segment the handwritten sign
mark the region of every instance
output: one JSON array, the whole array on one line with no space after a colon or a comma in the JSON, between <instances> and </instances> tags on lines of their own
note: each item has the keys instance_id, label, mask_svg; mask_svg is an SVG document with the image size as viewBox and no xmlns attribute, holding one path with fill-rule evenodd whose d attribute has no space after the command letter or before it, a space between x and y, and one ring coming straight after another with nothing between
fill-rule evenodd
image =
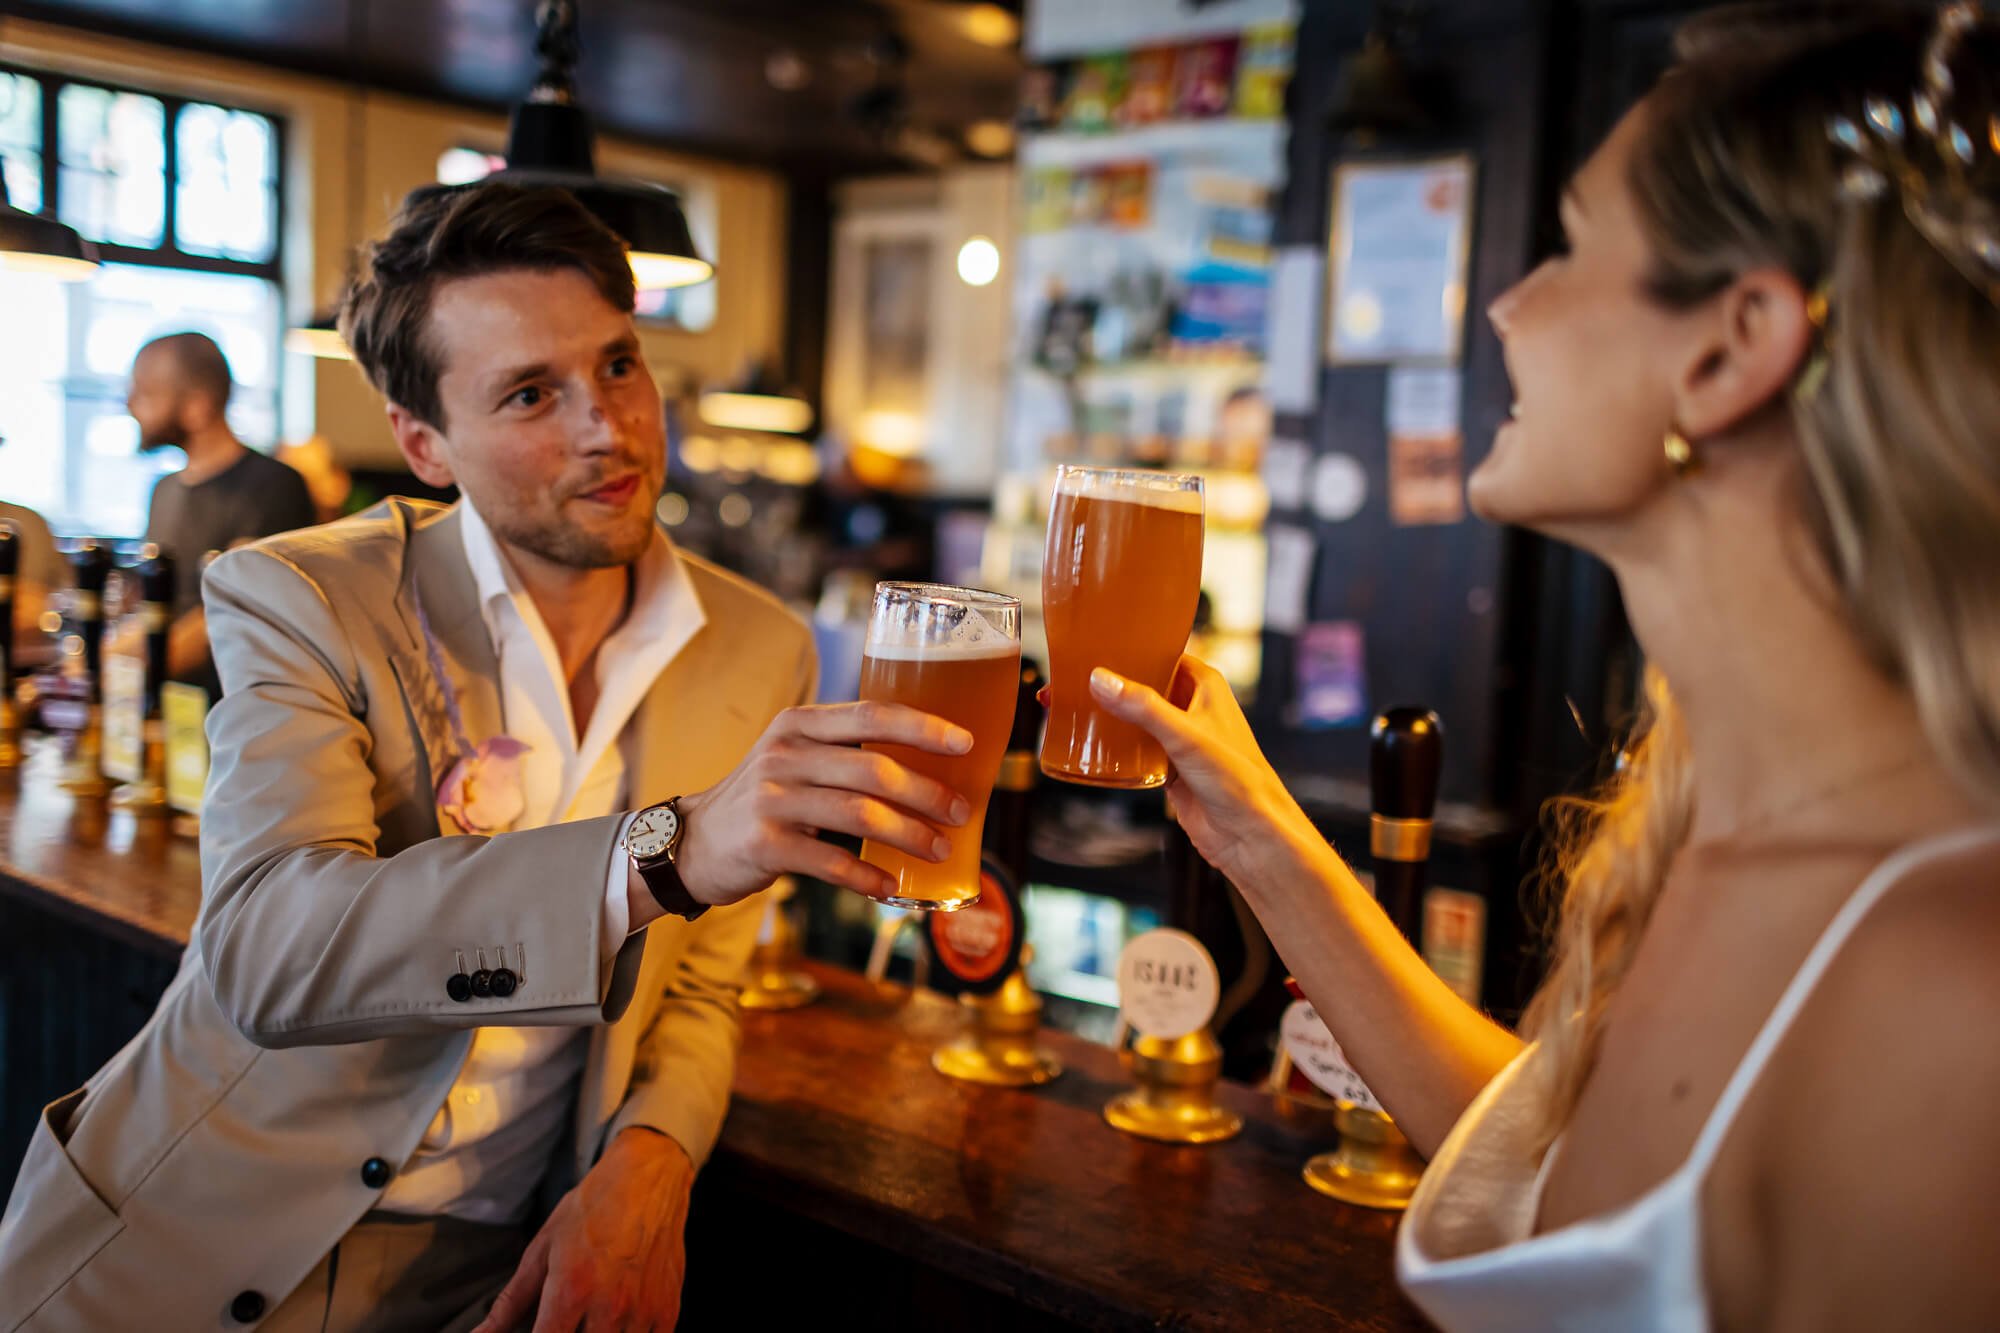
<instances>
[{"instance_id":1,"label":"handwritten sign","mask_svg":"<svg viewBox=\"0 0 2000 1333\"><path fill-rule=\"evenodd\" d=\"M1382 1111L1382 1106L1348 1063L1341 1048L1309 1001L1299 1000L1291 1004L1283 1015L1280 1029L1281 1039L1295 1066L1321 1091L1338 1102L1350 1102L1371 1110Z\"/></svg>"},{"instance_id":2,"label":"handwritten sign","mask_svg":"<svg viewBox=\"0 0 2000 1333\"><path fill-rule=\"evenodd\" d=\"M132 656L107 654L103 662L102 702L103 734L101 769L105 776L124 783L136 783L144 780L145 668L142 660Z\"/></svg>"},{"instance_id":3,"label":"handwritten sign","mask_svg":"<svg viewBox=\"0 0 2000 1333\"><path fill-rule=\"evenodd\" d=\"M1204 1028L1212 1018L1220 997L1219 974L1210 954L1192 935L1176 929L1162 928L1143 933L1128 943L1121 953L1117 971L1121 1013L1126 1023L1143 1035L1172 1041Z\"/></svg>"},{"instance_id":4,"label":"handwritten sign","mask_svg":"<svg viewBox=\"0 0 2000 1333\"><path fill-rule=\"evenodd\" d=\"M201 808L209 766L209 752L205 736L205 721L209 706L206 692L199 687L177 682L165 682L161 689L161 705L166 728L165 751L167 800L174 809L197 814Z\"/></svg>"}]
</instances>

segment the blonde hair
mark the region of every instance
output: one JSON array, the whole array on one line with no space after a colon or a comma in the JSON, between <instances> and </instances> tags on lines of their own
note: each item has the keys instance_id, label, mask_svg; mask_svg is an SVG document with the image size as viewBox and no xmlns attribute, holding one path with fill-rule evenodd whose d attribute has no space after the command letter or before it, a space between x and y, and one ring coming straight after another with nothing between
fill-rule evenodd
<instances>
[{"instance_id":1,"label":"blonde hair","mask_svg":"<svg viewBox=\"0 0 2000 1333\"><path fill-rule=\"evenodd\" d=\"M1918 87L1932 16L1874 6L1740 6L1699 17L1680 34L1681 62L1649 97L1627 180L1654 259L1647 294L1664 305L1684 308L1710 298L1753 267L1779 267L1829 298L1823 374L1807 373L1784 399L1806 464L1799 502L1858 639L1881 668L1909 688L1932 748L1971 795L2000 805L2000 317L1989 294L1908 219L1897 184L1874 198L1842 199L1843 159L1826 134L1833 116L1860 117L1864 97L1886 97L1905 107ZM1553 876L1563 898L1549 975L1524 1018L1552 1068L1541 1133L1545 1145L1566 1125L1596 1058L1606 1007L1625 974L1694 813L1687 742L1665 679L1649 670L1640 722L1618 773L1599 795L1556 802ZM2000 109L2000 34L1988 22L1968 32L1953 63L1955 117L1982 130ZM1956 203L1972 221L1999 216L1995 156L1981 144L1982 161Z\"/></svg>"}]
</instances>

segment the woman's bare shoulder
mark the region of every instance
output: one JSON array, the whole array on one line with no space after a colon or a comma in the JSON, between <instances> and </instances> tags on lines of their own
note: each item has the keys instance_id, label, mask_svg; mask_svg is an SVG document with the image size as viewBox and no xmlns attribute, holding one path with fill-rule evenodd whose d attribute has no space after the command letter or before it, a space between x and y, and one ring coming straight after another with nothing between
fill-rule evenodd
<instances>
[{"instance_id":1,"label":"woman's bare shoulder","mask_svg":"<svg viewBox=\"0 0 2000 1333\"><path fill-rule=\"evenodd\" d=\"M1992 1132L1993 1110L2000 1100L2000 881L2000 837L1914 866L1863 918L1806 1001L1767 1068L1747 1130L1754 1136L1753 1175L1764 1218L1777 1323L1793 1327L2000 1327L2000 1266L1990 1262L1990 1237L2000 1233L2000 1136Z\"/></svg>"}]
</instances>

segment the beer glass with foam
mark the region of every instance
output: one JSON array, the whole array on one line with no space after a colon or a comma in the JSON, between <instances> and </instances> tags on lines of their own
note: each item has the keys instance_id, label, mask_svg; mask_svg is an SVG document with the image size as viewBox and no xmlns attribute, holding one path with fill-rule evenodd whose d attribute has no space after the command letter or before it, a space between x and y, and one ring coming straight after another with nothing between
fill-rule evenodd
<instances>
[{"instance_id":1,"label":"beer glass with foam","mask_svg":"<svg viewBox=\"0 0 2000 1333\"><path fill-rule=\"evenodd\" d=\"M860 859L895 876L896 888L883 900L897 907L949 911L968 906L979 899L982 837L987 804L1011 735L1020 666L1020 604L1017 598L978 590L935 584L884 582L877 585L862 664L859 698L904 704L965 727L975 738L970 752L946 757L891 744L866 746L958 792L972 806L973 816L961 827L945 830L952 851L944 862L923 861L874 840L864 842Z\"/></svg>"},{"instance_id":2,"label":"beer glass with foam","mask_svg":"<svg viewBox=\"0 0 2000 1333\"><path fill-rule=\"evenodd\" d=\"M1100 666L1165 693L1192 629L1199 595L1203 550L1204 490L1200 477L1155 472L1063 466L1057 469L1043 572L1043 611L1050 662L1050 709L1040 757L1042 772L1059 780L1112 788L1156 788L1168 780L1165 752L1144 732L1097 709L1088 687L1091 670Z\"/></svg>"}]
</instances>

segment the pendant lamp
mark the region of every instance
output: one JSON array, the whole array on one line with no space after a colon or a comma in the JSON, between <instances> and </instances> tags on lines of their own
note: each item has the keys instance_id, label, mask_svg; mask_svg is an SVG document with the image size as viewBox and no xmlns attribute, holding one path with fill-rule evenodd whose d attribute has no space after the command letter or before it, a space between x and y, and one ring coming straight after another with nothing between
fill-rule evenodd
<instances>
[{"instance_id":1,"label":"pendant lamp","mask_svg":"<svg viewBox=\"0 0 2000 1333\"><path fill-rule=\"evenodd\" d=\"M713 277L714 267L698 253L677 194L653 183L599 175L595 169L594 134L588 114L576 103L574 72L580 53L575 0L543 0L537 10L537 54L542 62L535 84L511 117L505 168L484 179L530 186L552 186L566 189L627 244L636 284L642 291L693 285ZM430 185L411 194L413 201L469 186Z\"/></svg>"},{"instance_id":2,"label":"pendant lamp","mask_svg":"<svg viewBox=\"0 0 2000 1333\"><path fill-rule=\"evenodd\" d=\"M72 228L52 219L11 206L5 184L4 161L0 161L0 269L46 275L61 281L80 281L88 278L100 267L95 247Z\"/></svg>"}]
</instances>

